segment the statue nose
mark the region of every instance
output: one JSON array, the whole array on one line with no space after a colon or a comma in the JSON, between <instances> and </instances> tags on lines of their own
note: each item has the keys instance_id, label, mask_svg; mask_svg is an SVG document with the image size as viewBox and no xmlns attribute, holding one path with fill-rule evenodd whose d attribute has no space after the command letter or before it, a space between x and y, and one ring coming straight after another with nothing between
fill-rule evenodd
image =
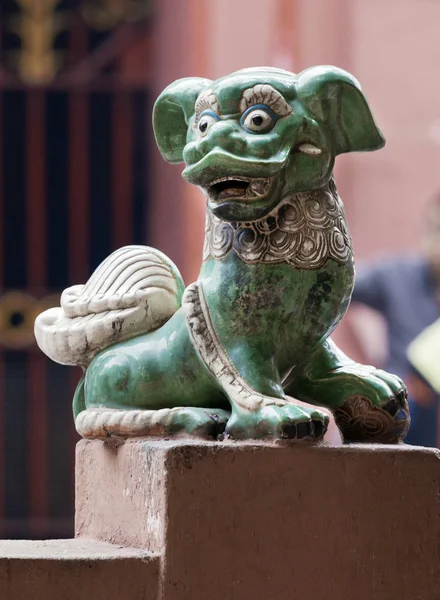
<instances>
[{"instance_id":1,"label":"statue nose","mask_svg":"<svg viewBox=\"0 0 440 600\"><path fill-rule=\"evenodd\" d=\"M195 164L210 152L215 149L220 149L235 155L241 155L246 153L247 149L247 145L241 129L239 125L230 121L220 121L212 125L208 133L204 138L188 143L183 152L183 157L186 164L191 165Z\"/></svg>"},{"instance_id":2,"label":"statue nose","mask_svg":"<svg viewBox=\"0 0 440 600\"><path fill-rule=\"evenodd\" d=\"M231 121L219 121L212 126L205 140L203 140L203 145L208 147L208 151L214 148L214 146L235 154L238 154L246 151L247 144L243 136L243 132L238 123Z\"/></svg>"}]
</instances>

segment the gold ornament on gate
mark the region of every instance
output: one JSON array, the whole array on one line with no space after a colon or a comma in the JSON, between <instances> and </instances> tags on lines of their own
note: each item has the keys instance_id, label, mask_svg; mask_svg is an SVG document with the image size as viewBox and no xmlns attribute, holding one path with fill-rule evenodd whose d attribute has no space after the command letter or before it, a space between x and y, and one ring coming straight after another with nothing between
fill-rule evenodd
<instances>
[{"instance_id":1,"label":"gold ornament on gate","mask_svg":"<svg viewBox=\"0 0 440 600\"><path fill-rule=\"evenodd\" d=\"M84 19L90 27L99 30L108 30L113 28L121 22L134 22L145 18L150 9L150 0L85 0L83 4L82 11Z\"/></svg>"},{"instance_id":2,"label":"gold ornament on gate","mask_svg":"<svg viewBox=\"0 0 440 600\"><path fill-rule=\"evenodd\" d=\"M59 303L60 294L52 294L40 299L38 299L24 291L18 290L12 290L0 295L0 347L12 350L23 350L35 345L34 330L34 322L38 314L45 310L57 306Z\"/></svg>"},{"instance_id":3,"label":"gold ornament on gate","mask_svg":"<svg viewBox=\"0 0 440 600\"><path fill-rule=\"evenodd\" d=\"M61 0L16 0L21 12L9 19L9 29L18 35L21 43L21 49L13 54L13 62L22 80L33 85L45 85L52 80L62 65L62 56L55 48L55 41L58 34L66 27L67 23L65 16L57 11L57 7L61 4Z\"/></svg>"},{"instance_id":4,"label":"gold ornament on gate","mask_svg":"<svg viewBox=\"0 0 440 600\"><path fill-rule=\"evenodd\" d=\"M33 345L33 319L37 309L37 301L30 295L20 291L10 291L0 297L0 346L9 349L19 350Z\"/></svg>"}]
</instances>

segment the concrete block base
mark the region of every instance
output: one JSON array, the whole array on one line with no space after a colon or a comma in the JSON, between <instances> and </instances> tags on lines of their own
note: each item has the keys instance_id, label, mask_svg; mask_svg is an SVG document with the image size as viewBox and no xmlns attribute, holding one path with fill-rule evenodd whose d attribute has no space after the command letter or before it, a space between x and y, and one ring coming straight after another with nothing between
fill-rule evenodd
<instances>
[{"instance_id":1,"label":"concrete block base","mask_svg":"<svg viewBox=\"0 0 440 600\"><path fill-rule=\"evenodd\" d=\"M438 451L404 446L275 446L267 444L198 443L134 440L113 448L100 441L81 441L77 449L77 511L76 526L78 539L93 538L119 545L142 548L161 556L161 578L159 598L166 600L277 600L281 598L327 600L432 600L440 597L440 503L439 498L440 464Z\"/></svg>"}]
</instances>

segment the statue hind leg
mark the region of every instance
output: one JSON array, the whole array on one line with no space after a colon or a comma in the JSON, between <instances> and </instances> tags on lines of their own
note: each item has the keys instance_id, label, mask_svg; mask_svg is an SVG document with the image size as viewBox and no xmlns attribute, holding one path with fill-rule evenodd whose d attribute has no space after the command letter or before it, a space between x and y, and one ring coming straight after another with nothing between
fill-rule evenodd
<instances>
[{"instance_id":1,"label":"statue hind leg","mask_svg":"<svg viewBox=\"0 0 440 600\"><path fill-rule=\"evenodd\" d=\"M225 409L230 407L213 379L206 371L190 342L180 308L184 284L176 267L167 257L155 249L143 246L128 246L113 253L97 268L85 285L74 286L63 293L60 307L46 311L37 318L35 332L39 345L50 358L63 364L81 365L85 371L74 396L74 411L77 430L84 437L100 438L151 435L171 436L183 433L200 437L214 438L224 429L229 413Z\"/></svg>"},{"instance_id":2,"label":"statue hind leg","mask_svg":"<svg viewBox=\"0 0 440 600\"><path fill-rule=\"evenodd\" d=\"M327 339L319 345L307 365L293 375L285 386L286 393L311 404L324 406L332 410L337 424L345 442L362 442L397 443L403 440L409 428L410 420L406 388L400 378L370 366L366 366L356 363L343 354L331 340Z\"/></svg>"},{"instance_id":3,"label":"statue hind leg","mask_svg":"<svg viewBox=\"0 0 440 600\"><path fill-rule=\"evenodd\" d=\"M182 311L178 311L170 320L158 330L111 347L97 355L87 370L85 378L80 383L74 400L76 428L83 437L105 438L110 437L159 436L166 437L183 435L209 439L215 438L223 432L230 414L227 399L200 361L188 338L188 333L183 318Z\"/></svg>"}]
</instances>

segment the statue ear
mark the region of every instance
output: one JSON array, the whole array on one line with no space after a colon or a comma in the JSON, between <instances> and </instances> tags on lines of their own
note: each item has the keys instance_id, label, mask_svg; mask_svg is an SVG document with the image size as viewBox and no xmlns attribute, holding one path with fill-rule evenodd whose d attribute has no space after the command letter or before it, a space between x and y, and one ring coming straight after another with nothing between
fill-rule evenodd
<instances>
[{"instance_id":1,"label":"statue ear","mask_svg":"<svg viewBox=\"0 0 440 600\"><path fill-rule=\"evenodd\" d=\"M157 145L163 157L169 162L178 163L183 161L182 152L186 143L188 123L194 113L195 103L199 94L211 84L210 80L199 78L184 78L176 81L167 87L156 100L153 110L153 129Z\"/></svg>"},{"instance_id":2,"label":"statue ear","mask_svg":"<svg viewBox=\"0 0 440 600\"><path fill-rule=\"evenodd\" d=\"M365 97L362 92L359 82L347 72L336 67L328 66L320 66L307 69L298 75L297 84L298 97L307 107L317 121L325 123L330 132L335 155L353 151L362 151L377 150L384 146L385 140L382 134L376 125Z\"/></svg>"}]
</instances>

